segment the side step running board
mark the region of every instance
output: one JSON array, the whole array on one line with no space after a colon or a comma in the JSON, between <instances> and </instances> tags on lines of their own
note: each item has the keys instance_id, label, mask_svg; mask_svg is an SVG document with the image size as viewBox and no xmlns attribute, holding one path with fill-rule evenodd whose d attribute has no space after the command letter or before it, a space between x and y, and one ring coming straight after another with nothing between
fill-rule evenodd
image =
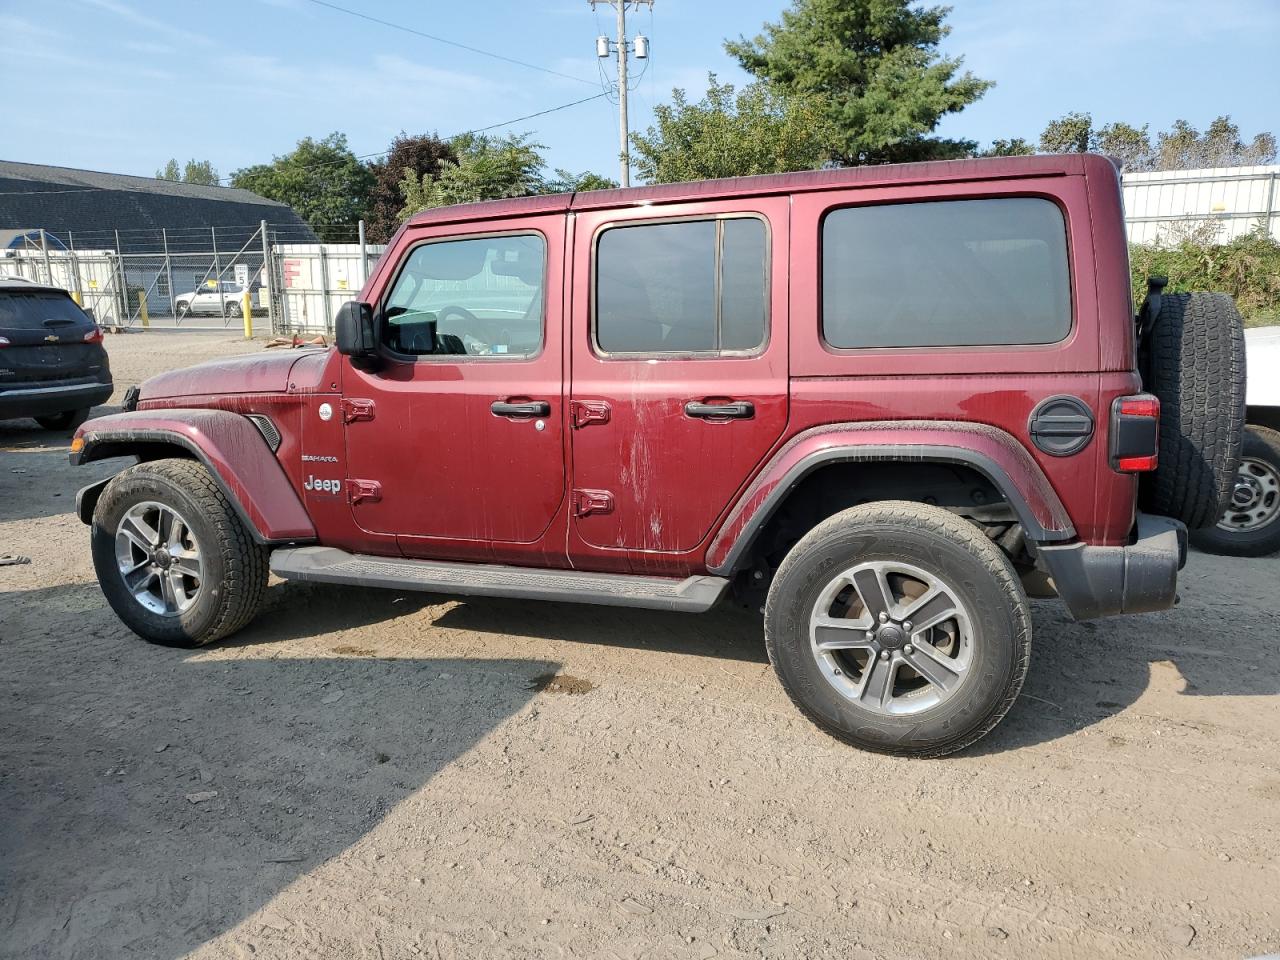
<instances>
[{"instance_id":1,"label":"side step running board","mask_svg":"<svg viewBox=\"0 0 1280 960\"><path fill-rule=\"evenodd\" d=\"M270 571L286 579L434 592L447 594L536 599L691 612L707 611L722 597L730 581L710 575L679 579L494 565L430 561L352 554L335 548L314 546L278 549L270 555Z\"/></svg>"}]
</instances>

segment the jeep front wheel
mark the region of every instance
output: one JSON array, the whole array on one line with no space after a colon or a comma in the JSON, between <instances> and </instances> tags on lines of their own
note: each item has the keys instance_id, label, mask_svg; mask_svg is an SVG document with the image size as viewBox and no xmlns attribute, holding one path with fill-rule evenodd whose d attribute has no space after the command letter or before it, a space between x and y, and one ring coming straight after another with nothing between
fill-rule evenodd
<instances>
[{"instance_id":1,"label":"jeep front wheel","mask_svg":"<svg viewBox=\"0 0 1280 960\"><path fill-rule=\"evenodd\" d=\"M235 632L252 618L264 594L267 578L267 551L256 543L205 466L190 460L173 459L141 463L119 473L104 490L94 510L91 539L94 568L106 599L124 624L148 642L180 647L199 647Z\"/></svg>"},{"instance_id":2,"label":"jeep front wheel","mask_svg":"<svg viewBox=\"0 0 1280 960\"><path fill-rule=\"evenodd\" d=\"M1030 656L1031 623L1027 599L1007 558L971 523L938 507L892 501L860 505L837 514L811 530L786 556L770 588L765 615L766 646L785 691L804 714L832 736L867 750L918 757L942 756L968 746L990 731L1009 710L1025 678Z\"/></svg>"}]
</instances>

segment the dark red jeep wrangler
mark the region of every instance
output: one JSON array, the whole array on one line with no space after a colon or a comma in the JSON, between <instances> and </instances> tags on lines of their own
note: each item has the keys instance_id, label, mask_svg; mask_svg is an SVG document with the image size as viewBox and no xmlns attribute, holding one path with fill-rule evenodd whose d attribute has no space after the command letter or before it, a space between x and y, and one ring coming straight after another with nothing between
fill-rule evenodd
<instances>
[{"instance_id":1,"label":"dark red jeep wrangler","mask_svg":"<svg viewBox=\"0 0 1280 960\"><path fill-rule=\"evenodd\" d=\"M1056 591L1078 619L1170 608L1189 527L1215 523L1236 472L1243 416L1243 349L1239 318L1226 297L1150 295L1135 322L1117 170L1105 157L1072 155L883 166L487 202L432 210L406 223L336 327L337 349L237 357L156 376L126 401L127 412L86 422L72 445L76 463L132 454L141 462L79 494L101 587L123 622L148 641L194 647L233 633L253 617L269 575L322 582L702 612L731 595L763 611L767 651L788 694L825 731L865 748L915 755L943 755L978 740L1009 710L1027 671L1032 627L1026 592Z\"/></svg>"}]
</instances>

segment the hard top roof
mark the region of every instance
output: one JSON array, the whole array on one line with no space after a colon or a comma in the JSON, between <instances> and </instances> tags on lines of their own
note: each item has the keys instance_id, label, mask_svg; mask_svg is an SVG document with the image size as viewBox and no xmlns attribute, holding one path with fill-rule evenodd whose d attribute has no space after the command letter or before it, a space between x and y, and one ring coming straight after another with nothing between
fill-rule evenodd
<instances>
[{"instance_id":1,"label":"hard top roof","mask_svg":"<svg viewBox=\"0 0 1280 960\"><path fill-rule=\"evenodd\" d=\"M918 183L1010 179L1095 173L1116 169L1110 159L1094 154L1056 154L862 166L753 176L486 201L435 208L418 213L406 223L411 226L492 219L614 207L723 199L741 196L829 190L852 187L890 186Z\"/></svg>"}]
</instances>

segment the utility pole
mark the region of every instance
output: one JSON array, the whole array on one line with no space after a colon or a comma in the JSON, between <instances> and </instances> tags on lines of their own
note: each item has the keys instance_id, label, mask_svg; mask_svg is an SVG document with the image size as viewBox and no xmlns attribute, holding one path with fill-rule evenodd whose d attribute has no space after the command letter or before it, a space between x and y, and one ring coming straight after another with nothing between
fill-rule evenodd
<instances>
[{"instance_id":1,"label":"utility pole","mask_svg":"<svg viewBox=\"0 0 1280 960\"><path fill-rule=\"evenodd\" d=\"M637 59L646 59L648 55L648 39L641 35L637 35L633 44L629 44L626 34L626 13L628 6L635 8L647 4L652 11L653 0L589 0L593 9L602 2L610 6L616 11L616 39L613 43L617 57L617 86L619 101L620 182L623 187L630 186L629 128L628 119L628 55L633 46ZM597 57L604 58L609 55L610 40L601 35L597 40Z\"/></svg>"}]
</instances>

